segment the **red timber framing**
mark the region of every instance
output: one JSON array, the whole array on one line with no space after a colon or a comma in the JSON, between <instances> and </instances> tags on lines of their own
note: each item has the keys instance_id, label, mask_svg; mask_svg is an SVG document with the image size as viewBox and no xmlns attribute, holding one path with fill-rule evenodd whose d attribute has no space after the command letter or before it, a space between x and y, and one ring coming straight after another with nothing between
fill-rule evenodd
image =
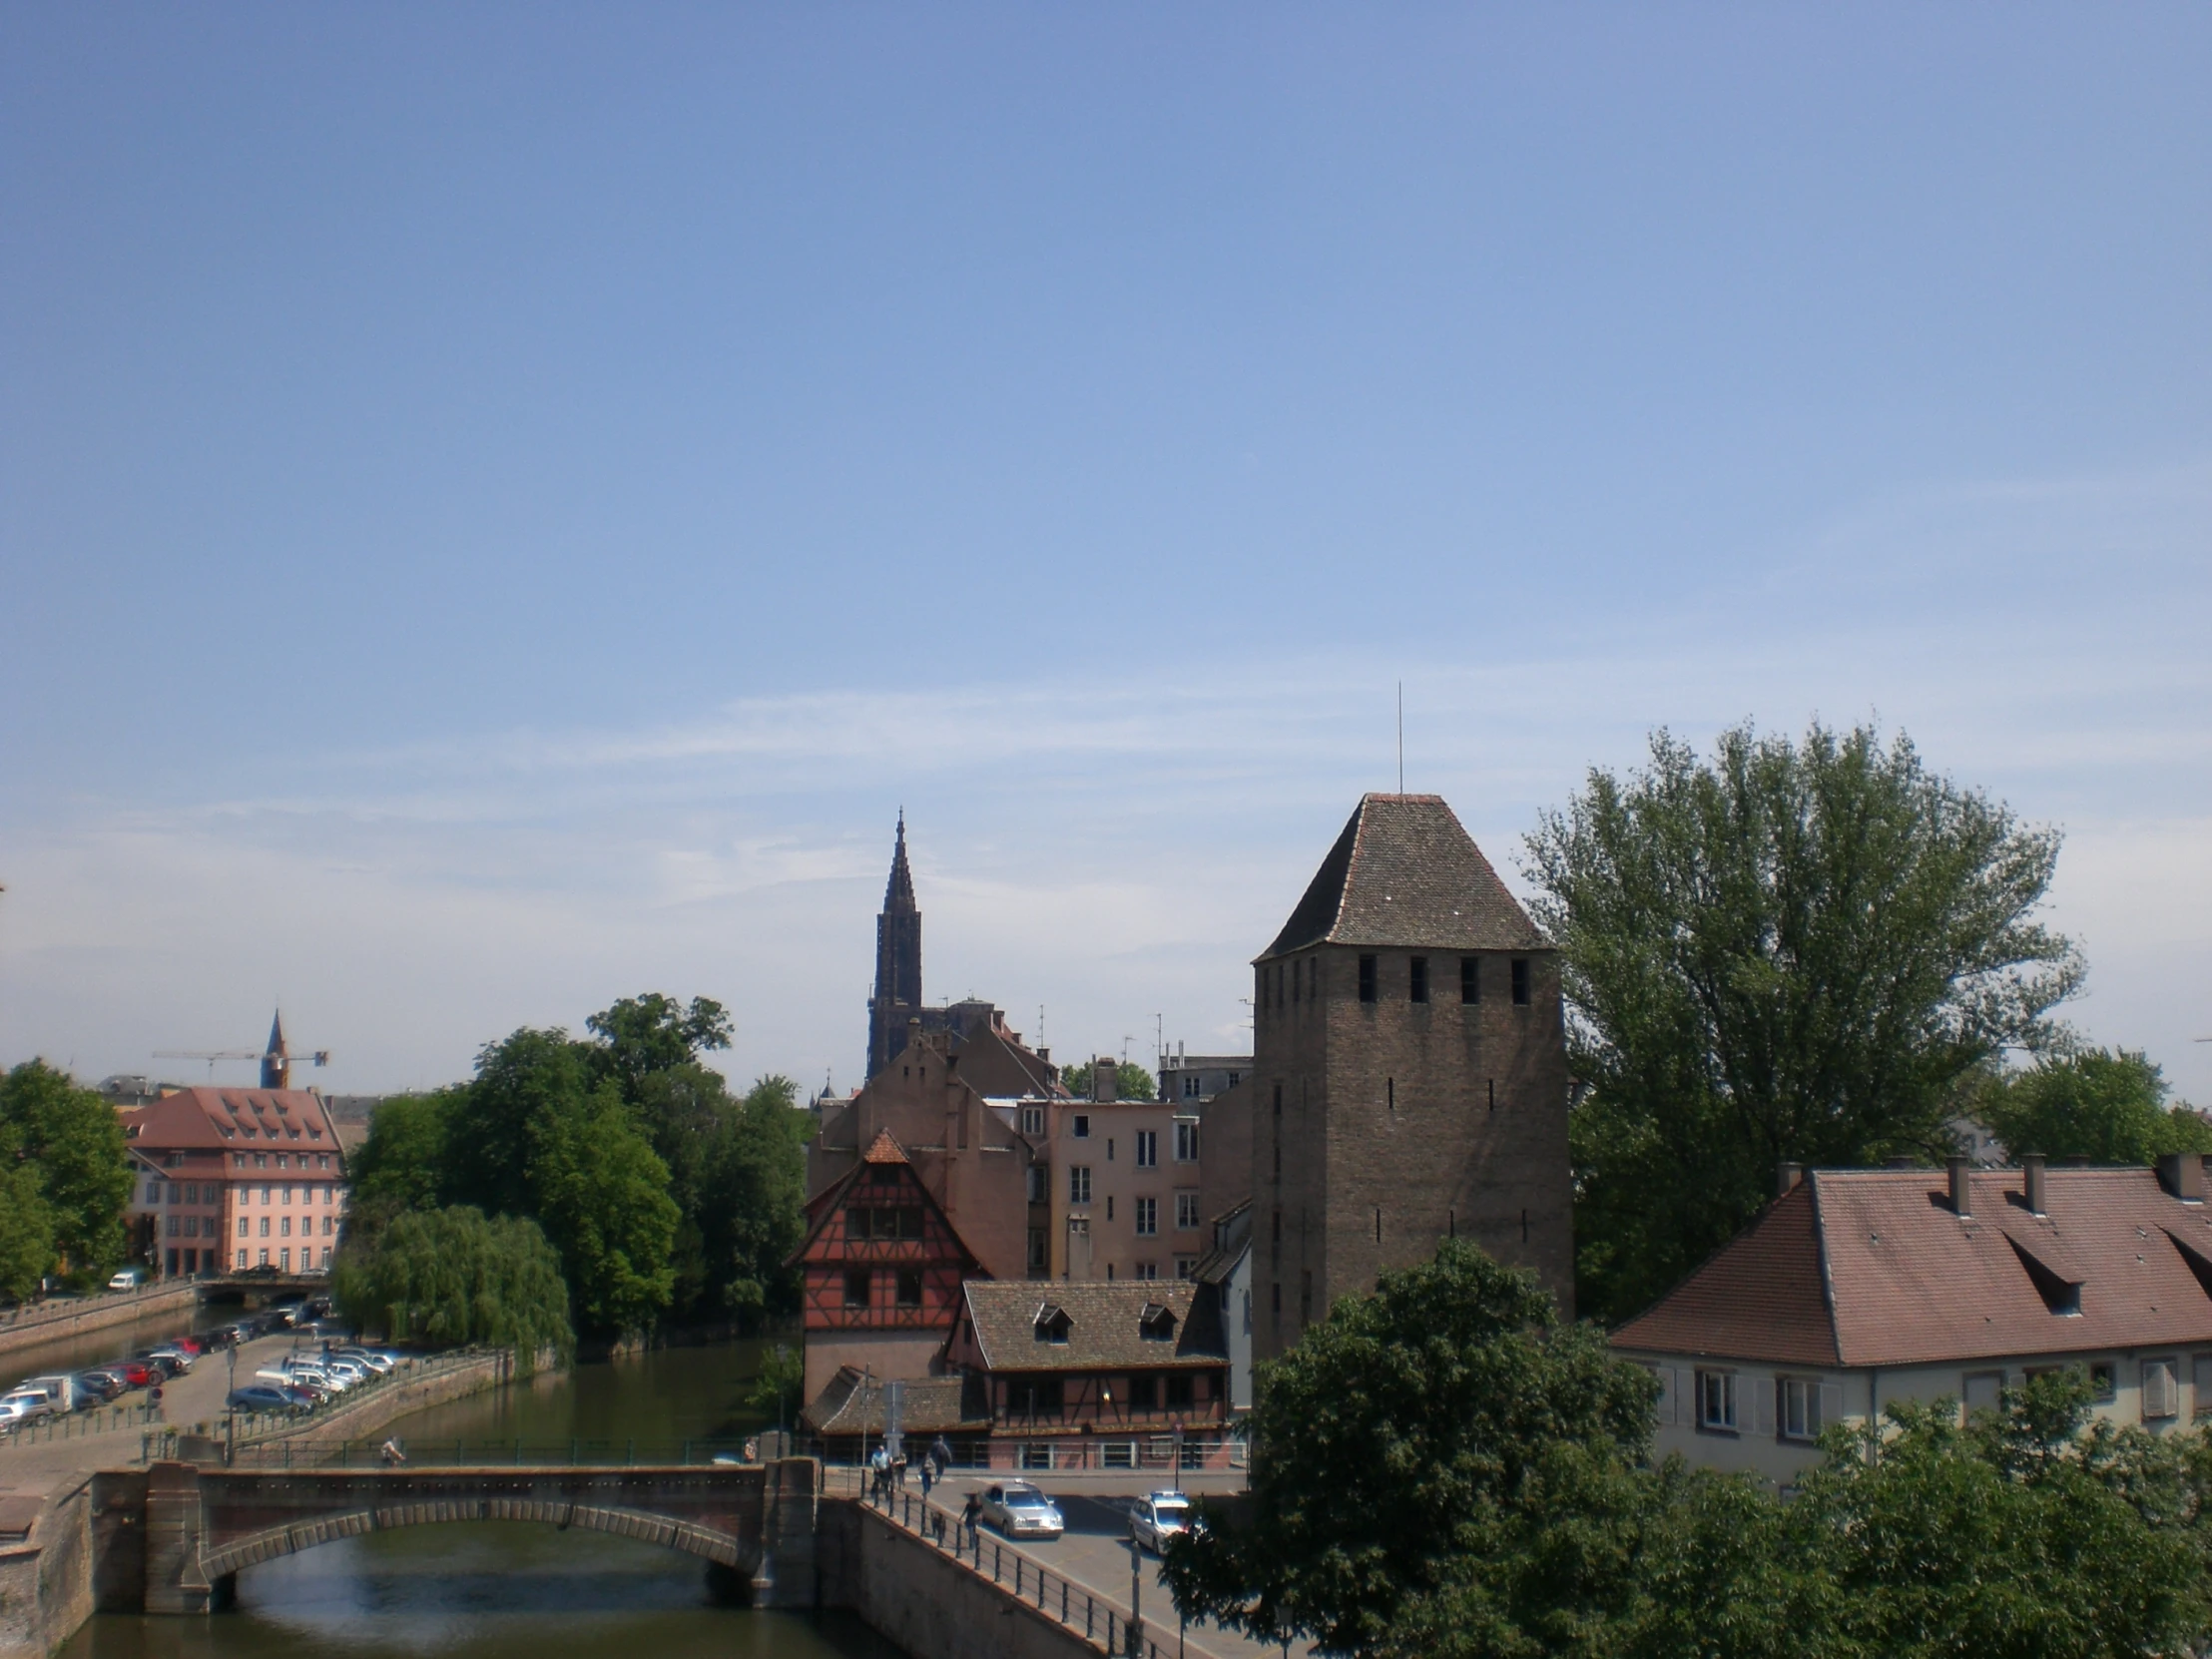
<instances>
[{"instance_id":1,"label":"red timber framing","mask_svg":"<svg viewBox=\"0 0 2212 1659\"><path fill-rule=\"evenodd\" d=\"M807 1239L792 1259L804 1275L804 1326L807 1332L950 1332L960 1312L962 1280L985 1275L889 1133L880 1132L853 1170L809 1202Z\"/></svg>"}]
</instances>

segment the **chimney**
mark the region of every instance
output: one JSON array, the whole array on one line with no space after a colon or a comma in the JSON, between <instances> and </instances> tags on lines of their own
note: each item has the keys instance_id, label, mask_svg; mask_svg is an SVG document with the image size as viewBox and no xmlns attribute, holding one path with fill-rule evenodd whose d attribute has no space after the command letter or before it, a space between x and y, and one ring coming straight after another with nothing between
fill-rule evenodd
<instances>
[{"instance_id":1,"label":"chimney","mask_svg":"<svg viewBox=\"0 0 2212 1659\"><path fill-rule=\"evenodd\" d=\"M2200 1203L2204 1201L2204 1167L2201 1155L2173 1154L2160 1157L2157 1168L2160 1184L2169 1195L2184 1202Z\"/></svg>"},{"instance_id":2,"label":"chimney","mask_svg":"<svg viewBox=\"0 0 2212 1659\"><path fill-rule=\"evenodd\" d=\"M1972 1163L1968 1157L1954 1156L1948 1160L1950 1203L1955 1215L1963 1219L1971 1219L1971 1208L1969 1186Z\"/></svg>"},{"instance_id":3,"label":"chimney","mask_svg":"<svg viewBox=\"0 0 2212 1659\"><path fill-rule=\"evenodd\" d=\"M1803 1166L1795 1162L1784 1161L1777 1164L1776 1194L1778 1198L1787 1194L1801 1183L1803 1176Z\"/></svg>"},{"instance_id":4,"label":"chimney","mask_svg":"<svg viewBox=\"0 0 2212 1659\"><path fill-rule=\"evenodd\" d=\"M1092 1100L1096 1103L1110 1103L1117 1100L1118 1064L1113 1058L1106 1056L1095 1056L1092 1067Z\"/></svg>"},{"instance_id":5,"label":"chimney","mask_svg":"<svg viewBox=\"0 0 2212 1659\"><path fill-rule=\"evenodd\" d=\"M2023 1155L2020 1160L2024 1179L2024 1194L2027 1207L2031 1214L2039 1216L2046 1214L2046 1172L2044 1155L2031 1153Z\"/></svg>"}]
</instances>

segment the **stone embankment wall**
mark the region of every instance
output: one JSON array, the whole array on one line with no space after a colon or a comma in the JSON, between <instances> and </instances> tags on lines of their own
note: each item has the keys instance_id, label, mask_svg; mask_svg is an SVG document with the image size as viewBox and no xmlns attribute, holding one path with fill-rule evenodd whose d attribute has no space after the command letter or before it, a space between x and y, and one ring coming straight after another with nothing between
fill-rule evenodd
<instances>
[{"instance_id":1,"label":"stone embankment wall","mask_svg":"<svg viewBox=\"0 0 2212 1659\"><path fill-rule=\"evenodd\" d=\"M83 1299L35 1305L21 1310L0 1325L0 1360L16 1352L67 1341L105 1329L151 1319L171 1317L197 1306L202 1288L190 1282L173 1282L131 1293L111 1293Z\"/></svg>"},{"instance_id":2,"label":"stone embankment wall","mask_svg":"<svg viewBox=\"0 0 2212 1659\"><path fill-rule=\"evenodd\" d=\"M91 1520L93 1479L89 1475L68 1480L42 1497L0 1500L0 1659L48 1659L94 1610L94 1552Z\"/></svg>"},{"instance_id":3,"label":"stone embankment wall","mask_svg":"<svg viewBox=\"0 0 2212 1659\"><path fill-rule=\"evenodd\" d=\"M511 1351L494 1350L443 1358L422 1365L409 1374L368 1391L365 1395L293 1425L256 1435L240 1444L273 1445L287 1440L360 1440L372 1436L403 1415L508 1383L515 1376L515 1356Z\"/></svg>"},{"instance_id":4,"label":"stone embankment wall","mask_svg":"<svg viewBox=\"0 0 2212 1659\"><path fill-rule=\"evenodd\" d=\"M818 1510L817 1555L824 1605L847 1608L912 1659L969 1659L988 1652L995 1659L1099 1659L1107 1652L1103 1639L1092 1640L948 1554L853 1499L823 1499Z\"/></svg>"}]
</instances>

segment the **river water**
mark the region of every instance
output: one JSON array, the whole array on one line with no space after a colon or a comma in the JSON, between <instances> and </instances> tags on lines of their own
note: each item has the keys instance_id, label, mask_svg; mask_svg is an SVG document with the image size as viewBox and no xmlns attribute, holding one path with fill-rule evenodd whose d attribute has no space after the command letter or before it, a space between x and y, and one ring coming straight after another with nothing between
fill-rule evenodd
<instances>
[{"instance_id":1,"label":"river water","mask_svg":"<svg viewBox=\"0 0 2212 1659\"><path fill-rule=\"evenodd\" d=\"M371 1659L433 1654L438 1659L898 1659L897 1651L847 1615L771 1613L718 1605L709 1591L704 1562L673 1551L601 1534L511 1523L474 1523L393 1530L338 1541L248 1569L239 1575L237 1604L199 1619L98 1615L63 1649L63 1659ZM396 1423L391 1431L412 1444L504 1439L668 1442L729 1439L756 1431L763 1423L739 1398L761 1363L760 1344L670 1350L577 1367L572 1373L419 1412Z\"/></svg>"}]
</instances>

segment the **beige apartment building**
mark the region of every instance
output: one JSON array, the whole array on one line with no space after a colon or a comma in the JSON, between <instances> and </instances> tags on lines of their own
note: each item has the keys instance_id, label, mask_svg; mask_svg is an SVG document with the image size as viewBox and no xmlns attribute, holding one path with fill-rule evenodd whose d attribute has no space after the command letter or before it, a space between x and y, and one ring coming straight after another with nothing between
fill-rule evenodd
<instances>
[{"instance_id":1,"label":"beige apartment building","mask_svg":"<svg viewBox=\"0 0 2212 1659\"><path fill-rule=\"evenodd\" d=\"M1103 1056L1093 1064L1093 1098L1086 1100L1029 1100L1018 1103L1021 1130L1044 1155L1031 1169L1032 1260L1043 1260L1049 1278L1074 1281L1187 1280L1211 1241L1201 1203L1199 1118L1177 1101L1116 1099L1115 1062Z\"/></svg>"}]
</instances>

